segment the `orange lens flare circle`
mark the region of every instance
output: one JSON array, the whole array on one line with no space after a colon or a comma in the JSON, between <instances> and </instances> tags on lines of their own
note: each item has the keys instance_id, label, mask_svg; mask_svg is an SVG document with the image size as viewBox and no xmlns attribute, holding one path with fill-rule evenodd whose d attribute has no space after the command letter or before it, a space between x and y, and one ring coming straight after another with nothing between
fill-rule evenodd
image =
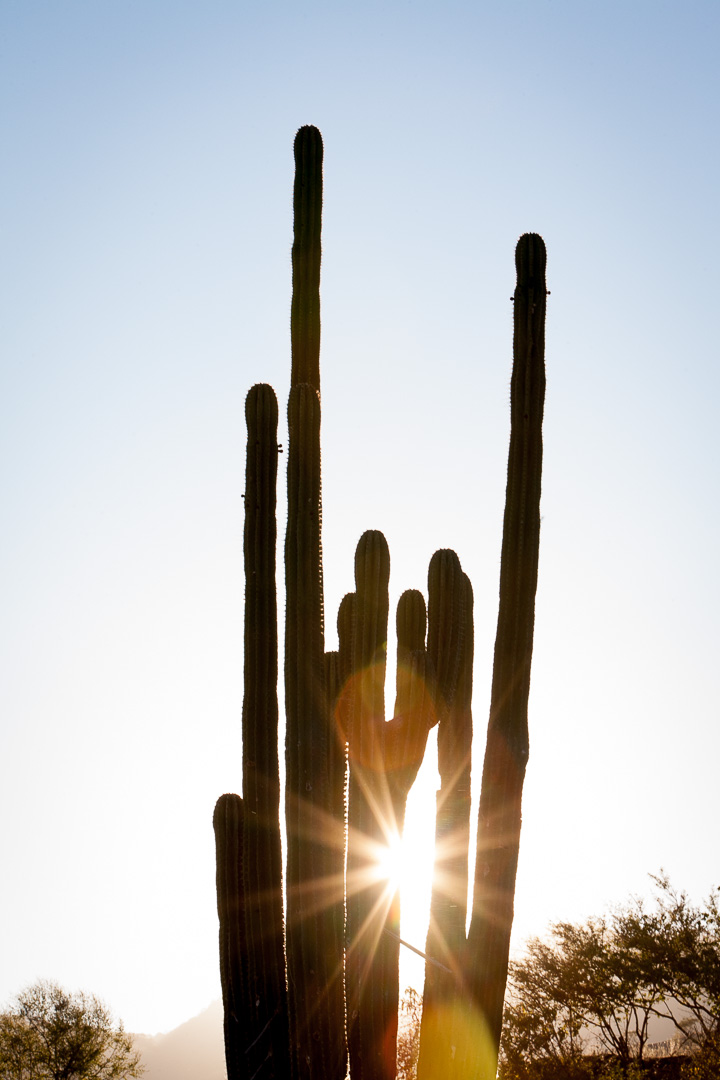
<instances>
[{"instance_id":1,"label":"orange lens flare circle","mask_svg":"<svg viewBox=\"0 0 720 1080\"><path fill-rule=\"evenodd\" d=\"M423 678L406 666L400 668L397 675L398 698L403 704L402 713L385 722L376 710L378 680L384 679L385 663L383 659L348 677L338 695L334 711L334 720L339 740L347 744L350 759L365 768L378 772L390 772L419 767L424 753L428 731L436 724L438 719L431 688Z\"/></svg>"}]
</instances>

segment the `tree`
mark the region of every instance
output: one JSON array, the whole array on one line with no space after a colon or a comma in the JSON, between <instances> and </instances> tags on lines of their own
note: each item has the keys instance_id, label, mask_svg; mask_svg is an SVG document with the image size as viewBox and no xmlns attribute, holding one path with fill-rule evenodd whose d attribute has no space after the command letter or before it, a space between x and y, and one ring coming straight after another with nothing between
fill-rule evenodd
<instances>
[{"instance_id":1,"label":"tree","mask_svg":"<svg viewBox=\"0 0 720 1080\"><path fill-rule=\"evenodd\" d=\"M678 1031L682 1053L691 1055L681 1075L696 1080L708 1080L720 1076L720 906L715 892L703 906L695 906L662 875L654 878L657 894L652 908L634 898L605 917L589 919L583 924L554 923L546 940L534 938L527 943L525 955L510 965L509 993L505 1008L501 1071L502 1080L571 1080L583 1076L618 1075L626 1077L640 1072L652 1016L672 1020Z\"/></svg>"},{"instance_id":2,"label":"tree","mask_svg":"<svg viewBox=\"0 0 720 1080\"><path fill-rule=\"evenodd\" d=\"M415 1080L417 1073L417 1067L420 1045L420 1037L422 1006L422 998L418 992L409 986L405 992L400 1002L398 1039L397 1046L397 1080Z\"/></svg>"},{"instance_id":3,"label":"tree","mask_svg":"<svg viewBox=\"0 0 720 1080\"><path fill-rule=\"evenodd\" d=\"M131 1035L126 1034L121 1023L116 1026L108 1009L96 996L79 993L70 994L56 983L49 981L40 981L20 993L7 1011L0 1015L0 1080L127 1080L141 1076L144 1071L139 1054L134 1051Z\"/></svg>"},{"instance_id":4,"label":"tree","mask_svg":"<svg viewBox=\"0 0 720 1080\"><path fill-rule=\"evenodd\" d=\"M674 1022L684 1043L684 1048L713 1062L710 1075L716 1076L720 1047L720 908L716 889L701 907L691 903L686 893L676 889L663 873L652 877L656 887L655 909L648 911L641 900L636 900L616 915L617 934L627 953L642 972L643 979L659 988L662 1000L653 1008L656 1015L667 1017Z\"/></svg>"},{"instance_id":5,"label":"tree","mask_svg":"<svg viewBox=\"0 0 720 1080\"><path fill-rule=\"evenodd\" d=\"M641 1061L648 1036L648 1023L662 991L644 981L642 971L626 953L613 921L600 918L588 920L585 924L556 923L551 926L549 943L533 937L528 944L525 957L512 963L510 970L511 999L506 1009L504 1044L504 1080L539 1075L527 1066L542 1063L551 1075L573 1077L586 1074L588 1050L605 1054L615 1060L625 1076L633 1060Z\"/></svg>"}]
</instances>

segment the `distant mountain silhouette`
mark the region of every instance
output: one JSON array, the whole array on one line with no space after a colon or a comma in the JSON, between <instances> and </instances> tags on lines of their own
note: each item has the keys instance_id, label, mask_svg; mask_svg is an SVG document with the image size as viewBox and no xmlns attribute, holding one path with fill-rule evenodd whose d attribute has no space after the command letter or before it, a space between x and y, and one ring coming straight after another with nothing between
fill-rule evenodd
<instances>
[{"instance_id":1,"label":"distant mountain silhouette","mask_svg":"<svg viewBox=\"0 0 720 1080\"><path fill-rule=\"evenodd\" d=\"M142 1061L146 1068L143 1080L226 1080L223 1034L223 1016L222 1003L219 999L201 1013L168 1033L153 1036L139 1034L133 1035L134 1047L142 1054Z\"/></svg>"}]
</instances>

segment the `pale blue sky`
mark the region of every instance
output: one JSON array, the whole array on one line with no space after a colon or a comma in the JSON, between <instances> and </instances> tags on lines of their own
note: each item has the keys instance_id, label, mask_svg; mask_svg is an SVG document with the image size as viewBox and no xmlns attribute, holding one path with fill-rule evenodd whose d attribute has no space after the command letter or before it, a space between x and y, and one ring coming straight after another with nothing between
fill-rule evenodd
<instances>
[{"instance_id":1,"label":"pale blue sky","mask_svg":"<svg viewBox=\"0 0 720 1080\"><path fill-rule=\"evenodd\" d=\"M325 139L323 303L324 517L329 638L361 531L382 527L391 546L393 595L423 583L435 547L456 547L476 595L475 720L481 758L489 695L507 445L515 242L522 231L541 231L548 246L547 392L543 521L524 829L517 895L518 940L556 918L579 918L646 886L646 874L663 866L696 897L720 882L717 833L719 532L717 403L720 389L716 285L720 9L714 1L350 3L5 2L0 10L2 385L0 389L2 637L0 1001L40 975L102 994L133 1030L166 1030L218 996L212 817L216 795L240 788L244 396L256 380L274 384L284 413L289 375L292 140L301 123L317 123Z\"/></svg>"}]
</instances>

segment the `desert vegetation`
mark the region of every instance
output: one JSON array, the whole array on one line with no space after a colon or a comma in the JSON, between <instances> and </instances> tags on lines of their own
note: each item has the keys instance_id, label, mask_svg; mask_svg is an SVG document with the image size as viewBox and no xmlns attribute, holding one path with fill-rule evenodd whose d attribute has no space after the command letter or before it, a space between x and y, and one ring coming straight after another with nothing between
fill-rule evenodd
<instances>
[{"instance_id":1,"label":"desert vegetation","mask_svg":"<svg viewBox=\"0 0 720 1080\"><path fill-rule=\"evenodd\" d=\"M129 1080L142 1076L144 1070L138 1053L134 1050L132 1037L124 1031L122 1024L115 1021L106 1005L95 996L81 992L70 993L53 981L41 980L20 992L7 1010L0 1014L0 1080Z\"/></svg>"},{"instance_id":2,"label":"desert vegetation","mask_svg":"<svg viewBox=\"0 0 720 1080\"><path fill-rule=\"evenodd\" d=\"M630 1077L648 1075L710 1080L720 1075L720 911L717 891L698 905L673 886L665 875L654 877L655 892L652 904L632 898L606 914L580 923L556 922L545 936L529 940L523 954L510 962L499 1077L503 1080L576 1080L586 1077ZM671 1022L671 1035L659 1046L651 1044L651 1030L658 1019Z\"/></svg>"}]
</instances>

